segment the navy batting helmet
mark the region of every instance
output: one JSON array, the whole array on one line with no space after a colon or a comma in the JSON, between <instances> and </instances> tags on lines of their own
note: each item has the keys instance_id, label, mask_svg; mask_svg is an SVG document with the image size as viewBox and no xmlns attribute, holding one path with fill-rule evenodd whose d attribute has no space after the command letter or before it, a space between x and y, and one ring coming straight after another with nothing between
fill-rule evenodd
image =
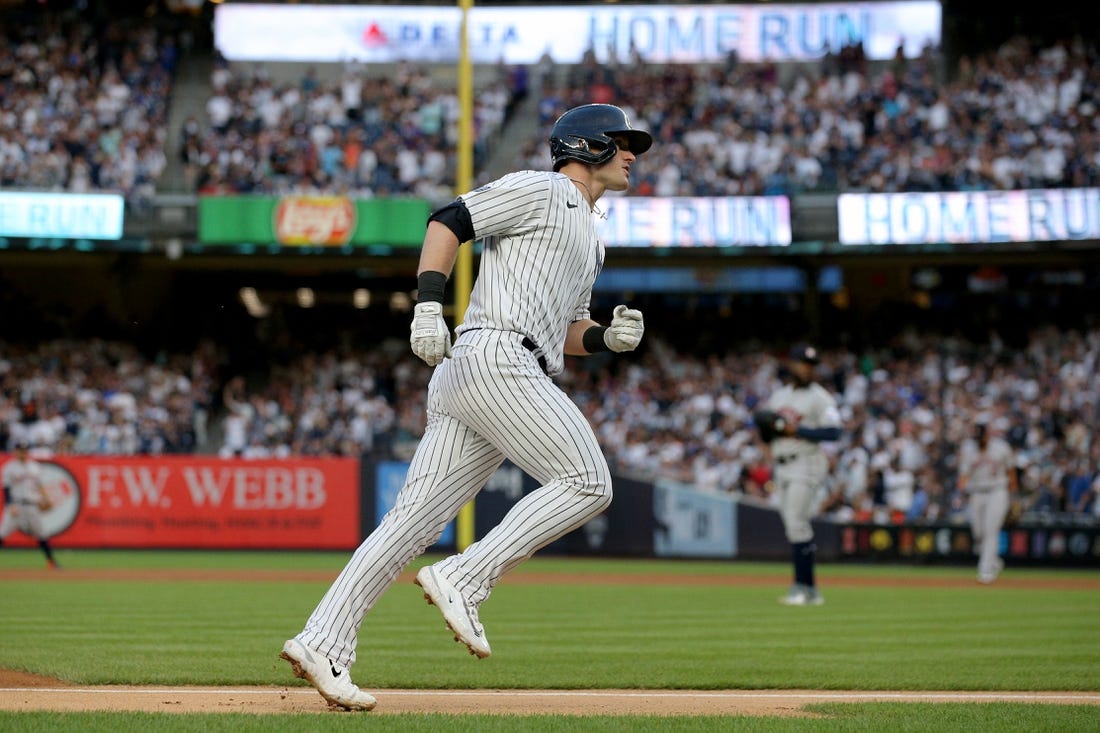
<instances>
[{"instance_id":1,"label":"navy batting helmet","mask_svg":"<svg viewBox=\"0 0 1100 733\"><path fill-rule=\"evenodd\" d=\"M598 165L605 163L615 156L617 148L610 135L622 135L629 141L629 150L636 154L644 153L652 146L652 137L648 132L632 128L623 110L616 106L605 104L590 104L573 108L562 114L551 129L549 140L554 172L558 170L569 160L576 160L587 164ZM592 145L597 146L598 150L592 150Z\"/></svg>"},{"instance_id":2,"label":"navy batting helmet","mask_svg":"<svg viewBox=\"0 0 1100 733\"><path fill-rule=\"evenodd\" d=\"M807 344L798 344L791 349L790 358L795 361L799 361L815 365L819 363L819 354L817 350L814 346Z\"/></svg>"}]
</instances>

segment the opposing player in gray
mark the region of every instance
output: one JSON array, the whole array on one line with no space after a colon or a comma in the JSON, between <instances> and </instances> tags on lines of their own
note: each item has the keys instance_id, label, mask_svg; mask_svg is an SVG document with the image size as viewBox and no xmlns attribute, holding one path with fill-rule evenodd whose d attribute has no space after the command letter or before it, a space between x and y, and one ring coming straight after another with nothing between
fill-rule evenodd
<instances>
[{"instance_id":1,"label":"opposing player in gray","mask_svg":"<svg viewBox=\"0 0 1100 733\"><path fill-rule=\"evenodd\" d=\"M828 460L820 443L839 439L841 435L841 420L836 400L828 391L814 380L814 372L820 358L814 346L798 345L791 350L789 362L789 381L771 394L765 405L781 417L783 423L778 435L770 444L770 449L780 513L786 537L791 546L793 570L793 583L787 595L780 600L786 605L819 605L824 602L815 582L815 549L811 521L817 510L819 490L828 476Z\"/></svg>"},{"instance_id":2,"label":"opposing player in gray","mask_svg":"<svg viewBox=\"0 0 1100 733\"><path fill-rule=\"evenodd\" d=\"M34 538L38 543L46 557L47 567L53 570L58 568L44 525L44 512L48 511L50 499L41 475L41 465L29 456L27 443L17 439L13 444L13 457L4 464L0 474L4 495L4 508L0 520L0 547L11 533L17 530Z\"/></svg>"},{"instance_id":3,"label":"opposing player in gray","mask_svg":"<svg viewBox=\"0 0 1100 733\"><path fill-rule=\"evenodd\" d=\"M1018 488L1012 448L1001 438L990 435L987 417L981 416L975 423L973 440L962 445L957 485L958 489L969 495L968 511L971 530L979 558L977 580L985 585L994 582L1003 568L1003 561L998 554L1000 533L1010 506L1010 493L1016 493Z\"/></svg>"},{"instance_id":4,"label":"opposing player in gray","mask_svg":"<svg viewBox=\"0 0 1100 733\"><path fill-rule=\"evenodd\" d=\"M285 643L282 656L332 704L349 709L372 709L376 700L349 681L349 669L355 661L359 629L366 614L409 562L437 540L446 526L507 458L540 482L541 487L519 500L496 527L461 552L420 570L415 578L428 601L438 607L452 633L479 659L492 652L477 610L503 575L544 546L586 523L609 507L612 496L610 471L587 418L550 377L562 371L565 354L580 356L603 351L623 352L635 350L644 334L643 314L620 304L609 326L602 326L590 317L591 288L604 262L604 249L593 224L599 198L608 190L627 190L634 161L653 144L649 133L632 128L622 109L609 105L586 105L566 111L553 126L549 140L554 172L520 171L465 194L431 214L420 257L418 295L409 338L413 352L436 369L428 388L427 425L394 506L356 552L310 616L303 631ZM461 242L477 239L483 243L479 272L454 344L443 316L444 289Z\"/></svg>"}]
</instances>

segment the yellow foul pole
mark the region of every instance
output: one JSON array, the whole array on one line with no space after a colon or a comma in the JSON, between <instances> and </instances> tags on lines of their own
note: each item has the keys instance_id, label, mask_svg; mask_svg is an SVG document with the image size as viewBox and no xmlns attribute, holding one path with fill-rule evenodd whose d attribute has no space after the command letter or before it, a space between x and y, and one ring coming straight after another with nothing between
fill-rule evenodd
<instances>
[{"instance_id":1,"label":"yellow foul pole","mask_svg":"<svg viewBox=\"0 0 1100 733\"><path fill-rule=\"evenodd\" d=\"M457 74L457 87L460 109L457 152L456 195L469 191L473 185L473 90L472 67L469 56L468 21L469 12L473 5L473 0L458 0L462 13L460 31L460 53ZM472 244L468 242L459 247L454 273L454 319L456 326L460 324L468 305L472 282ZM456 537L457 550L462 551L475 541L474 505L472 500L462 508L457 516Z\"/></svg>"}]
</instances>

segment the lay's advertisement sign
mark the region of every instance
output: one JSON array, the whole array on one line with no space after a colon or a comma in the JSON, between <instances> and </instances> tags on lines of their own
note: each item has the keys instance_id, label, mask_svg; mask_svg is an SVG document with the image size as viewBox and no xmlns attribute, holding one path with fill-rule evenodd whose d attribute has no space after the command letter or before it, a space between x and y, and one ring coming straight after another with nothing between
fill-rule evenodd
<instances>
[{"instance_id":1,"label":"lay's advertisement sign","mask_svg":"<svg viewBox=\"0 0 1100 733\"><path fill-rule=\"evenodd\" d=\"M199 241L205 245L239 245L244 244L343 249L368 246L420 247L431 206L425 199L401 198L361 200L343 196L292 195L288 196L205 196L199 198L198 215Z\"/></svg>"},{"instance_id":2,"label":"lay's advertisement sign","mask_svg":"<svg viewBox=\"0 0 1100 733\"><path fill-rule=\"evenodd\" d=\"M300 245L342 246L349 243L357 222L357 210L349 198L335 196L289 196L280 199L274 212L274 225L277 243L289 245Z\"/></svg>"}]
</instances>

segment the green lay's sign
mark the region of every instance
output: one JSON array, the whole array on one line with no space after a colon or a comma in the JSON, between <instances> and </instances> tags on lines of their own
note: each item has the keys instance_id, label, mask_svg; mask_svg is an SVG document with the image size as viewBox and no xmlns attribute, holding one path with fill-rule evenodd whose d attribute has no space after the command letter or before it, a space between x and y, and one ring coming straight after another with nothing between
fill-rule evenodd
<instances>
[{"instance_id":1,"label":"green lay's sign","mask_svg":"<svg viewBox=\"0 0 1100 733\"><path fill-rule=\"evenodd\" d=\"M269 244L310 247L338 247L384 245L398 247L420 247L431 205L424 199L381 199L357 200L342 196L318 196L296 195L280 197L260 196L204 196L199 198L198 215L199 242L210 245Z\"/></svg>"}]
</instances>

